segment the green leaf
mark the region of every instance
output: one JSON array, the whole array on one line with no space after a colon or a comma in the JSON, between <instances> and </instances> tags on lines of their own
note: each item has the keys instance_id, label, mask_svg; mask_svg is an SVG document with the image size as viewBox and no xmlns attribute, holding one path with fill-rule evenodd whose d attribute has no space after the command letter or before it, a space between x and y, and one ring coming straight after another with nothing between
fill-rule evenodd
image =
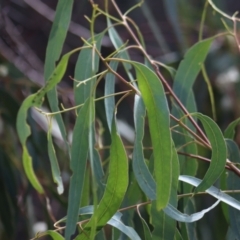
<instances>
[{"instance_id":1,"label":"green leaf","mask_svg":"<svg viewBox=\"0 0 240 240\"><path fill-rule=\"evenodd\" d=\"M39 107L42 105L43 99L46 93L52 90L61 80L66 70L67 65L69 58L73 53L78 50L73 50L63 56L61 60L53 72L45 86L42 87L38 92L27 97L23 102L18 112L16 125L19 138L23 148L23 154L22 156L24 169L27 176L29 180L32 185L39 193L43 193L44 191L35 174L33 168L32 163L32 159L28 152L26 145L27 138L30 136L31 132L30 128L27 122L27 116L29 108L34 106Z\"/></svg>"},{"instance_id":2,"label":"green leaf","mask_svg":"<svg viewBox=\"0 0 240 240\"><path fill-rule=\"evenodd\" d=\"M140 217L143 228L144 234L144 239L147 240L152 240L152 235L151 233L148 225L144 219L141 215L140 211L141 210L137 209L138 216Z\"/></svg>"},{"instance_id":3,"label":"green leaf","mask_svg":"<svg viewBox=\"0 0 240 240\"><path fill-rule=\"evenodd\" d=\"M231 207L229 207L229 214L230 226L232 231L236 237L236 239L240 239L240 231L239 227L240 221L240 212ZM226 142L228 150L228 157L232 162L240 164L240 156L239 149L236 143L233 141L229 139L226 139ZM238 190L240 189L240 185L239 178L236 174L230 171L229 170L227 181L227 189L232 190ZM240 200L240 194L234 194L235 200L236 198L239 202Z\"/></svg>"},{"instance_id":4,"label":"green leaf","mask_svg":"<svg viewBox=\"0 0 240 240\"><path fill-rule=\"evenodd\" d=\"M151 137L152 141L154 158L154 170L156 182L157 208L159 210L163 208L168 204L170 196L171 189L172 175L172 142L170 128L169 110L164 90L162 85L155 73L148 68L144 65L136 62L132 62L136 72L139 87L145 106L147 110L150 132Z\"/></svg>"},{"instance_id":5,"label":"green leaf","mask_svg":"<svg viewBox=\"0 0 240 240\"><path fill-rule=\"evenodd\" d=\"M104 99L104 103L105 107L106 117L109 130L111 133L112 120L115 109L115 98L113 95L112 97L108 97ZM106 76L105 83L104 94L105 96L116 93L115 92L115 75L111 73L108 73ZM115 72L118 66L118 62L116 61L111 61L109 65Z\"/></svg>"},{"instance_id":6,"label":"green leaf","mask_svg":"<svg viewBox=\"0 0 240 240\"><path fill-rule=\"evenodd\" d=\"M229 125L224 132L224 137L229 139L233 139L235 135L235 129L240 122L240 118L237 119L231 123Z\"/></svg>"},{"instance_id":7,"label":"green leaf","mask_svg":"<svg viewBox=\"0 0 240 240\"><path fill-rule=\"evenodd\" d=\"M123 42L121 38L118 33L112 25L112 24L109 18L107 16L107 20L108 32L109 36L116 50L120 49L123 45ZM132 67L130 63L126 62L122 62L122 63L127 74L131 82L132 81L134 80L134 78L131 72ZM127 50L124 49L120 51L119 50L118 55L121 59L130 60L130 57Z\"/></svg>"},{"instance_id":8,"label":"green leaf","mask_svg":"<svg viewBox=\"0 0 240 240\"><path fill-rule=\"evenodd\" d=\"M154 201L152 204L151 209L152 225L154 226L153 237L152 239L155 240L159 239L160 240L164 240L166 239L173 240L175 233L175 221L167 215L161 210L157 210L156 206L156 202Z\"/></svg>"},{"instance_id":9,"label":"green leaf","mask_svg":"<svg viewBox=\"0 0 240 240\"><path fill-rule=\"evenodd\" d=\"M135 95L134 112L134 116L135 130L136 132L133 153L133 157L132 163L134 174L139 185L142 190L146 195L149 199L154 200L156 199L156 184L146 164L144 159L142 142L144 133L144 120L146 113L145 107L142 98L141 98L137 95Z\"/></svg>"},{"instance_id":10,"label":"green leaf","mask_svg":"<svg viewBox=\"0 0 240 240\"><path fill-rule=\"evenodd\" d=\"M199 42L190 48L185 55L183 60L182 60L175 76L173 87L173 90L178 98L180 99L183 105L186 105L190 92L191 94L193 84L197 76L201 69L203 63L206 57L213 39L214 38L210 38Z\"/></svg>"},{"instance_id":11,"label":"green leaf","mask_svg":"<svg viewBox=\"0 0 240 240\"><path fill-rule=\"evenodd\" d=\"M94 221L97 223L97 230L101 229L112 217L116 213L120 206L122 202L128 186L128 159L122 142L120 137L117 132L115 120L114 118L113 120L111 138L112 138L112 142L110 150L110 155L109 174L106 186L106 189L102 198L93 215L88 223L84 226L83 233L79 236L78 240L88 239L88 232L90 231Z\"/></svg>"},{"instance_id":12,"label":"green leaf","mask_svg":"<svg viewBox=\"0 0 240 240\"><path fill-rule=\"evenodd\" d=\"M175 235L176 227L176 221L165 213L164 211L158 211L156 208L155 200L151 207L151 213L152 225L154 226L154 230L152 234L153 235L153 239L160 239L164 240L166 239L173 240ZM178 185L179 169L178 156L175 148L173 144L172 146L172 152L173 152L172 156L173 160L172 159L173 164L172 171L172 177L173 175L172 183L170 201L171 206L177 208L177 201L178 203L177 194Z\"/></svg>"},{"instance_id":13,"label":"green leaf","mask_svg":"<svg viewBox=\"0 0 240 240\"><path fill-rule=\"evenodd\" d=\"M54 240L64 240L63 236L61 236L58 232L50 230L49 230L45 232L44 231L44 236L47 235L52 236L50 237Z\"/></svg>"},{"instance_id":14,"label":"green leaf","mask_svg":"<svg viewBox=\"0 0 240 240\"><path fill-rule=\"evenodd\" d=\"M74 77L76 80L80 82L90 78L94 76L98 71L99 67L99 57L98 55L93 48L85 48L81 50L76 63ZM83 104L90 95L93 87L96 81L96 77L93 78L93 79L77 87L78 83L74 81L74 96L76 105ZM104 35L104 32L94 36L94 39L91 38L87 40L89 44L93 44L93 41L95 41L95 45L97 50L100 52L102 39ZM86 43L82 46L84 47L88 46Z\"/></svg>"},{"instance_id":15,"label":"green leaf","mask_svg":"<svg viewBox=\"0 0 240 240\"><path fill-rule=\"evenodd\" d=\"M69 24L71 20L71 16L73 4L73 0L66 1L64 0L59 0L57 5L55 18L52 26L48 42L44 67L44 73L45 81L48 82L51 75L55 68L55 64L59 59L67 33ZM59 111L58 103L58 99L57 94L55 86L48 94L47 93L50 106L52 111L55 112ZM66 146L68 146L66 130L62 119L61 115L56 115L56 119L58 123L61 134L65 142Z\"/></svg>"},{"instance_id":16,"label":"green leaf","mask_svg":"<svg viewBox=\"0 0 240 240\"><path fill-rule=\"evenodd\" d=\"M23 102L19 110L17 117L17 124L16 122L18 135L23 148L22 158L24 170L26 174L28 179L34 188L40 193L44 193L44 191L34 172L32 164L32 159L30 155L29 154L26 144L27 138L30 136L31 132L30 128L27 122L27 116L28 110L31 106L35 106L33 102L37 94L33 94L26 98Z\"/></svg>"},{"instance_id":17,"label":"green leaf","mask_svg":"<svg viewBox=\"0 0 240 240\"><path fill-rule=\"evenodd\" d=\"M51 132L51 128L50 126L47 137L48 141L48 153L50 161L52 173L53 179L56 184L57 184L57 188L58 194L62 194L64 190L64 188L63 184L59 167L55 151L52 140Z\"/></svg>"},{"instance_id":18,"label":"green leaf","mask_svg":"<svg viewBox=\"0 0 240 240\"><path fill-rule=\"evenodd\" d=\"M194 117L195 115L201 122L202 123L207 135L211 145L212 149L212 153L210 165L201 183L195 190L195 192L202 191L204 191L216 182L216 181L221 175L225 168L226 161L227 157L227 150L224 138L221 131L215 122L210 118L206 116L199 113L194 113Z\"/></svg>"},{"instance_id":19,"label":"green leaf","mask_svg":"<svg viewBox=\"0 0 240 240\"><path fill-rule=\"evenodd\" d=\"M71 158L70 167L73 173L70 182L70 186L68 202L69 203L67 213L67 221L66 225L65 238L69 240L71 236L74 232L76 228L76 224L78 216L78 210L80 203L81 196L84 184L84 177L86 169L86 164L88 153L89 148L89 144L88 137L89 139L90 121L90 114L89 112L91 108L90 105L93 104L93 98L91 97L85 102L83 106L80 110L74 127L71 154Z\"/></svg>"}]
</instances>

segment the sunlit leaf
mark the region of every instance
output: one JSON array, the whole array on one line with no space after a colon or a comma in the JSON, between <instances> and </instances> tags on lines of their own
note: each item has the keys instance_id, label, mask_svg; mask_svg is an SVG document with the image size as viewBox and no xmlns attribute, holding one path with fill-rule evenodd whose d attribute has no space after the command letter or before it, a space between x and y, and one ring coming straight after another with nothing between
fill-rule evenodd
<instances>
[{"instance_id":1,"label":"sunlit leaf","mask_svg":"<svg viewBox=\"0 0 240 240\"><path fill-rule=\"evenodd\" d=\"M88 239L88 231L90 231L94 221L96 221L98 230L105 225L118 210L122 202L128 186L128 161L126 153L122 142L120 137L117 132L116 126L115 119L113 119L111 138L112 136L112 142L110 150L110 155L109 174L104 194L101 200L89 222L84 226L83 232L78 238L78 240Z\"/></svg>"},{"instance_id":2,"label":"sunlit leaf","mask_svg":"<svg viewBox=\"0 0 240 240\"><path fill-rule=\"evenodd\" d=\"M168 204L170 196L172 177L172 147L170 127L169 111L167 102L164 90L162 85L155 73L148 68L144 65L136 62L132 62L136 72L139 88L147 111L150 131L152 141L154 158L154 170L156 182L156 193L157 209L162 209Z\"/></svg>"}]
</instances>

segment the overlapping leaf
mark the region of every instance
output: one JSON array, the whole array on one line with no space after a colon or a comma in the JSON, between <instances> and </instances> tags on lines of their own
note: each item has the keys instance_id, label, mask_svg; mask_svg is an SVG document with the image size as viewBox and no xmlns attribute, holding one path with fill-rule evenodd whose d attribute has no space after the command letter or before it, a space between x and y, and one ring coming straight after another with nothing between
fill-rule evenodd
<instances>
[{"instance_id":1,"label":"overlapping leaf","mask_svg":"<svg viewBox=\"0 0 240 240\"><path fill-rule=\"evenodd\" d=\"M132 162L134 174L137 180L140 187L149 199L154 200L156 199L156 184L146 164L144 159L142 141L144 133L144 120L146 113L145 107L142 98L141 98L137 95L135 96L134 113L134 120L136 132L133 154L133 162Z\"/></svg>"},{"instance_id":2,"label":"overlapping leaf","mask_svg":"<svg viewBox=\"0 0 240 240\"><path fill-rule=\"evenodd\" d=\"M70 23L73 4L73 0L66 1L64 0L59 0L57 5L56 12L49 38L46 53L44 68L44 77L46 82L50 80L51 75L55 68L55 63L59 60L60 56L67 33L69 24ZM59 111L58 103L58 99L56 89L55 87L47 94L50 106L52 111L55 112ZM63 138L67 147L68 147L67 135L63 121L61 115L56 115L56 119Z\"/></svg>"},{"instance_id":3,"label":"overlapping leaf","mask_svg":"<svg viewBox=\"0 0 240 240\"><path fill-rule=\"evenodd\" d=\"M141 92L144 103L147 110L149 124L151 137L152 141L154 158L154 168L156 183L156 193L157 209L162 209L168 204L170 196L171 189L172 175L172 144L170 128L169 111L167 102L164 90L162 85L155 73L148 68L144 65L136 62L132 62L136 72L139 88Z\"/></svg>"},{"instance_id":4,"label":"overlapping leaf","mask_svg":"<svg viewBox=\"0 0 240 240\"><path fill-rule=\"evenodd\" d=\"M36 176L33 169L31 156L29 154L26 145L27 138L30 136L31 132L30 128L27 122L27 115L29 108L34 106L39 107L41 106L45 94L52 90L61 80L66 70L69 58L77 50L73 50L63 56L61 60L53 72L45 86L41 88L38 92L27 97L23 102L19 110L17 117L17 130L20 141L23 147L23 154L22 156L24 169L28 178L30 182L33 186L38 192L43 193L43 189Z\"/></svg>"},{"instance_id":5,"label":"overlapping leaf","mask_svg":"<svg viewBox=\"0 0 240 240\"><path fill-rule=\"evenodd\" d=\"M108 97L104 99L105 109L107 122L109 130L111 131L112 121L113 116L115 107L115 98L113 95L112 97ZM115 93L115 75L111 73L106 74L105 85L104 92L105 96L110 95ZM115 72L117 68L118 66L118 62L116 61L111 61L109 65Z\"/></svg>"},{"instance_id":6,"label":"overlapping leaf","mask_svg":"<svg viewBox=\"0 0 240 240\"><path fill-rule=\"evenodd\" d=\"M112 142L110 150L110 155L109 174L104 194L99 204L96 208L90 220L84 227L83 231L77 239L80 240L88 239L88 236L91 230L92 225L96 223L98 230L104 226L112 217L118 210L122 202L126 192L128 185L128 161L126 153L122 142L120 137L117 132L115 120L114 118L113 120L111 138L112 138Z\"/></svg>"},{"instance_id":7,"label":"overlapping leaf","mask_svg":"<svg viewBox=\"0 0 240 240\"><path fill-rule=\"evenodd\" d=\"M91 96L84 104L80 110L74 127L71 154L71 158L70 167L73 173L70 182L70 187L68 201L69 203L67 213L67 221L66 225L65 238L68 240L74 232L76 228L76 224L78 216L78 209L80 204L81 194L83 189L84 183L84 176L86 168L86 163L88 154L89 146L89 132L91 125L92 120L90 118L90 114L89 112L91 108L91 104L94 104Z\"/></svg>"}]
</instances>

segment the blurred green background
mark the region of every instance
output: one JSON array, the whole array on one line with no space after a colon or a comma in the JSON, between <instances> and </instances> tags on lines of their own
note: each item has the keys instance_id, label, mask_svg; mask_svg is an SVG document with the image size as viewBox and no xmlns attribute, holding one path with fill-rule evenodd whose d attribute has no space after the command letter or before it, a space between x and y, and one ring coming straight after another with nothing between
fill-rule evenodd
<instances>
[{"instance_id":1,"label":"blurred green background","mask_svg":"<svg viewBox=\"0 0 240 240\"><path fill-rule=\"evenodd\" d=\"M51 175L51 171L47 152L46 119L33 110L30 112L28 120L32 130L32 134L27 143L32 156L35 170L41 182L45 188L49 199L44 198L36 193L26 180L21 161L21 150L15 128L17 112L22 101L30 94L36 91L44 84L43 70L46 46L54 15L57 0L1 0L0 5L0 236L0 240L11 239L30 239L36 232L48 228L52 229L55 220L65 216L67 204L67 191L70 175L62 141L59 135L57 127L53 124L55 145L66 190L62 196L58 196ZM200 23L205 1L199 0L164 0L158 1L146 0L142 7L131 12L130 16L139 27L144 37L148 53L155 59L176 68L188 48L198 41ZM239 50L232 37L218 37L213 43L206 62L206 67L213 89L216 105L218 125L223 129L233 120L240 116ZM75 4L68 35L63 49L64 53L82 45L81 36L86 39L90 36L89 27L84 15L91 16L92 7L87 0L78 0ZM227 229L226 223L221 208L220 206L196 224L198 239L224 239ZM72 81L68 76L73 74L76 59L76 55L71 58L67 73L59 85L60 101L66 108L74 105L72 90ZM127 98L120 106L117 117L123 122L122 135L127 143L132 141L131 131L123 130L127 127L132 128L133 122L133 98ZM200 74L194 86L195 95L199 111L212 117L212 111L207 86ZM204 38L226 31L219 15L208 7L203 32ZM230 15L240 10L240 1L228 0L219 0L215 2L217 6ZM111 53L114 49L107 35L103 40L102 49L103 57ZM136 0L117 0L119 6L123 12L136 3ZM105 17L99 17L96 23L95 33L102 31L106 26ZM71 134L74 120L72 115L67 113L64 118L70 136ZM97 106L97 115L100 123L104 118L104 106L100 102ZM206 197L197 202L197 207L201 209L212 202L211 198ZM123 27L118 27L119 34L124 41L131 40L129 35ZM135 50L130 50L130 55L133 60L142 61L144 57ZM125 90L125 86L117 81L116 90L121 91ZM99 84L97 92L99 96L103 95L103 84ZM240 135L236 134L236 142L240 144ZM110 4L109 13L116 15ZM95 1L103 8L103 0ZM232 28L232 24L229 20L225 22ZM164 73L169 80L171 82L170 76ZM205 169L205 165L201 163L202 169Z\"/></svg>"}]
</instances>

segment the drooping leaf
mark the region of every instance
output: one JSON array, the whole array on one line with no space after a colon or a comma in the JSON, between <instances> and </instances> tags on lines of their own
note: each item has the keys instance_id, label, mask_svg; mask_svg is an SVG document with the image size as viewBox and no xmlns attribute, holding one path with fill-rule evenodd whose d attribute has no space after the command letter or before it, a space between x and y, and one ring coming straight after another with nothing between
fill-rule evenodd
<instances>
[{"instance_id":1,"label":"drooping leaf","mask_svg":"<svg viewBox=\"0 0 240 240\"><path fill-rule=\"evenodd\" d=\"M172 147L170 127L169 111L167 102L164 90L162 85L155 73L148 68L144 65L136 62L132 62L136 72L139 87L145 106L147 110L150 132L151 137L152 141L154 158L154 170L156 182L156 193L157 209L162 209L168 204L170 196L171 189L172 175Z\"/></svg>"},{"instance_id":2,"label":"drooping leaf","mask_svg":"<svg viewBox=\"0 0 240 240\"><path fill-rule=\"evenodd\" d=\"M32 105L33 107L33 100L37 94L33 94L26 98L23 102L19 110L17 117L17 130L19 138L23 148L22 158L24 170L26 174L28 179L34 188L40 193L44 193L44 191L34 172L32 164L32 159L30 155L29 154L26 144L27 138L30 136L31 132L30 128L27 122L27 114L28 110Z\"/></svg>"},{"instance_id":3,"label":"drooping leaf","mask_svg":"<svg viewBox=\"0 0 240 240\"><path fill-rule=\"evenodd\" d=\"M176 227L176 221L165 213L163 210L159 211L156 209L156 205L154 201L151 207L151 218L152 224L154 227L154 231L152 232L153 238L154 239L162 239L162 240L166 239L173 240L175 235ZM178 156L174 145L172 145L172 163L173 161L172 170L172 177L173 175L172 182L170 200L171 207L172 206L176 208L177 208L178 202L177 195L178 185L179 169Z\"/></svg>"},{"instance_id":4,"label":"drooping leaf","mask_svg":"<svg viewBox=\"0 0 240 240\"><path fill-rule=\"evenodd\" d=\"M200 191L204 191L216 182L216 181L221 175L225 168L226 161L227 155L227 150L225 142L221 131L217 125L213 120L206 116L199 113L195 113L194 116L196 116L201 122L202 123L207 135L211 145L212 151L212 153L210 165L201 183L195 190L195 192Z\"/></svg>"},{"instance_id":5,"label":"drooping leaf","mask_svg":"<svg viewBox=\"0 0 240 240\"><path fill-rule=\"evenodd\" d=\"M115 98L113 95L112 97L108 97L104 99L105 108L106 116L108 127L111 133L112 120L114 112L115 106ZM105 96L116 93L115 92L115 75L111 73L106 74L105 85L104 92ZM118 62L116 61L111 61L109 65L115 72L118 66Z\"/></svg>"},{"instance_id":6,"label":"drooping leaf","mask_svg":"<svg viewBox=\"0 0 240 240\"><path fill-rule=\"evenodd\" d=\"M190 92L191 94L193 84L197 76L201 69L201 65L204 61L206 57L213 39L211 38L199 42L197 43L189 49L185 55L183 60L182 60L175 76L173 87L173 90L176 95L181 101L184 106L186 106L188 99Z\"/></svg>"},{"instance_id":7,"label":"drooping leaf","mask_svg":"<svg viewBox=\"0 0 240 240\"><path fill-rule=\"evenodd\" d=\"M115 48L115 49L119 49L123 46L123 42L120 36L113 26L112 25L111 21L107 16L107 20L108 32L109 36ZM133 82L134 78L131 72L132 66L127 62L123 62L123 65L126 72L131 82L132 80ZM129 57L128 51L124 50L120 50L122 51L119 51L118 55L121 59L130 60L130 55Z\"/></svg>"},{"instance_id":8,"label":"drooping leaf","mask_svg":"<svg viewBox=\"0 0 240 240\"><path fill-rule=\"evenodd\" d=\"M78 216L78 209L80 204L81 194L83 189L84 183L84 178L86 167L87 155L88 157L89 143L88 139L89 137L89 130L91 126L90 123L90 112L89 114L90 105L93 104L93 99L91 96L84 104L80 110L74 127L71 154L71 158L70 167L73 173L70 181L70 185L68 201L69 203L67 213L67 221L66 225L65 238L69 240L71 236L74 232L76 228L76 224Z\"/></svg>"},{"instance_id":9,"label":"drooping leaf","mask_svg":"<svg viewBox=\"0 0 240 240\"><path fill-rule=\"evenodd\" d=\"M48 82L50 78L53 71L54 71L56 62L59 60L60 56L67 33L69 25L71 18L72 9L74 0L67 1L63 0L59 0L57 5L55 18L54 19L49 38L46 53L44 68L44 77L46 82ZM51 109L54 113L55 112L59 111L58 103L58 99L57 94L55 86L47 95ZM68 147L67 136L64 124L61 115L57 115L56 118L63 138L67 147Z\"/></svg>"},{"instance_id":10,"label":"drooping leaf","mask_svg":"<svg viewBox=\"0 0 240 240\"><path fill-rule=\"evenodd\" d=\"M92 89L96 81L96 77L94 77L93 76L98 72L99 66L99 57L94 48L85 48L80 51L80 52L76 63L74 77L77 81L77 82L74 82L74 94L75 104L78 105L84 103L89 96L90 96ZM93 44L93 40L95 42L95 46L98 51L100 52L102 39L104 35L104 32L94 36L94 39L91 38L88 40L89 44ZM78 86L78 81L80 83L83 81L90 78L92 77L92 79ZM83 47L87 46L86 42Z\"/></svg>"},{"instance_id":11,"label":"drooping leaf","mask_svg":"<svg viewBox=\"0 0 240 240\"><path fill-rule=\"evenodd\" d=\"M224 137L229 139L233 139L235 134L235 129L240 122L240 118L237 119L231 123L229 125L224 132Z\"/></svg>"},{"instance_id":12,"label":"drooping leaf","mask_svg":"<svg viewBox=\"0 0 240 240\"><path fill-rule=\"evenodd\" d=\"M145 107L142 98L141 98L137 95L135 96L134 111L134 120L136 132L134 145L133 154L133 158L132 162L134 174L139 185L142 190L146 195L149 199L154 200L156 199L156 184L146 164L144 159L142 142L144 133L144 120L146 113Z\"/></svg>"},{"instance_id":13,"label":"drooping leaf","mask_svg":"<svg viewBox=\"0 0 240 240\"><path fill-rule=\"evenodd\" d=\"M118 210L122 202L126 192L128 185L128 161L126 153L122 142L120 137L117 132L115 120L114 118L113 120L111 138L112 138L112 142L110 150L110 155L109 174L104 194L101 200L89 222L84 226L83 233L79 234L78 240L88 239L88 236L94 221L97 223L97 230L101 229L112 217Z\"/></svg>"},{"instance_id":14,"label":"drooping leaf","mask_svg":"<svg viewBox=\"0 0 240 240\"><path fill-rule=\"evenodd\" d=\"M57 188L58 194L62 194L64 190L64 188L60 171L57 159L55 150L53 145L51 133L51 128L50 126L47 137L48 141L48 153L50 161L52 173L53 179L56 184L57 184Z\"/></svg>"},{"instance_id":15,"label":"drooping leaf","mask_svg":"<svg viewBox=\"0 0 240 240\"><path fill-rule=\"evenodd\" d=\"M149 227L144 218L142 217L139 209L137 209L138 216L140 217L143 228L144 234L144 240L152 240L152 235L150 231Z\"/></svg>"},{"instance_id":16,"label":"drooping leaf","mask_svg":"<svg viewBox=\"0 0 240 240\"><path fill-rule=\"evenodd\" d=\"M30 182L33 186L39 193L44 193L43 189L36 176L33 169L32 163L32 159L28 152L26 145L27 138L30 136L31 132L30 128L27 122L27 116L29 108L34 106L39 107L41 106L45 94L52 90L61 80L66 70L69 58L77 50L73 50L63 56L61 60L53 72L45 86L42 87L38 92L27 97L23 102L18 112L16 126L17 124L17 130L19 138L23 148L23 154L22 156L24 169L27 176Z\"/></svg>"}]
</instances>

